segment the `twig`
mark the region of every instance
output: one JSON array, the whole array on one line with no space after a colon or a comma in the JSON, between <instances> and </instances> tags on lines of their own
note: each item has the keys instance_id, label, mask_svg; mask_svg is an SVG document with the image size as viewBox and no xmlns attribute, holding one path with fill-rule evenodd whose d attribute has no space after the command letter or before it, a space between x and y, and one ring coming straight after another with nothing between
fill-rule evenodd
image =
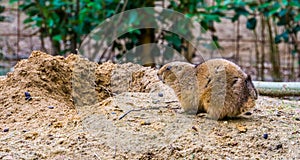
<instances>
[{"instance_id":1,"label":"twig","mask_svg":"<svg viewBox=\"0 0 300 160\"><path fill-rule=\"evenodd\" d=\"M95 152L94 154L97 158L97 159L101 160L101 159Z\"/></svg>"},{"instance_id":2,"label":"twig","mask_svg":"<svg viewBox=\"0 0 300 160\"><path fill-rule=\"evenodd\" d=\"M136 109L132 109L128 111L121 116L120 116L118 120L120 120L124 118L125 116L134 111L138 111L149 110L157 110L161 108L169 108L169 105L165 106L161 106L157 107L145 108ZM171 108L174 109L181 109L178 107L176 108Z\"/></svg>"}]
</instances>

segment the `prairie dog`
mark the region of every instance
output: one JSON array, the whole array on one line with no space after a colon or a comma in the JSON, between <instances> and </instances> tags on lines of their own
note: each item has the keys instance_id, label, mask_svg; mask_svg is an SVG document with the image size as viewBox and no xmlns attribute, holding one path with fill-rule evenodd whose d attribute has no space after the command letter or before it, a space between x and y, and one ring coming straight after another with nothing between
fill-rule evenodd
<instances>
[{"instance_id":1,"label":"prairie dog","mask_svg":"<svg viewBox=\"0 0 300 160\"><path fill-rule=\"evenodd\" d=\"M179 100L184 111L188 113L193 113L206 112L210 118L217 119L222 119L226 117L234 117L254 107L255 105L255 101L258 96L257 92L253 84L250 76L243 72L239 66L225 59L211 59L199 65L194 65L184 62L172 62L165 65L158 71L157 75L163 82L173 88Z\"/></svg>"}]
</instances>

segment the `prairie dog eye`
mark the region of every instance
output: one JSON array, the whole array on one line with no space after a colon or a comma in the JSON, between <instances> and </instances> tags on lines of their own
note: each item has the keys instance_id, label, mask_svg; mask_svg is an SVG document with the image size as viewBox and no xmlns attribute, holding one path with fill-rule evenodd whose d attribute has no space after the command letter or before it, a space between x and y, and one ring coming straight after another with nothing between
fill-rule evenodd
<instances>
[{"instance_id":1,"label":"prairie dog eye","mask_svg":"<svg viewBox=\"0 0 300 160\"><path fill-rule=\"evenodd\" d=\"M238 77L234 77L233 79L232 86L236 84L238 82L239 78Z\"/></svg>"},{"instance_id":2,"label":"prairie dog eye","mask_svg":"<svg viewBox=\"0 0 300 160\"><path fill-rule=\"evenodd\" d=\"M171 70L172 66L167 66L166 70Z\"/></svg>"}]
</instances>

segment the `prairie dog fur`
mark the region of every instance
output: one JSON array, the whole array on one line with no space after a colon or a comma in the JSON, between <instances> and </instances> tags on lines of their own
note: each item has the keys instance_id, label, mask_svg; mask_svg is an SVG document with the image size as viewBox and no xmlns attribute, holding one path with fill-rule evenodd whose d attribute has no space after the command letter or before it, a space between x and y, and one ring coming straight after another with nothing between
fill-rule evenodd
<instances>
[{"instance_id":1,"label":"prairie dog fur","mask_svg":"<svg viewBox=\"0 0 300 160\"><path fill-rule=\"evenodd\" d=\"M206 112L210 118L217 119L222 119L226 117L234 117L254 107L255 105L255 101L258 96L257 92L253 84L250 76L243 72L241 68L235 64L225 59L211 59L199 65L195 65L184 62L172 62L165 65L159 70L157 74L160 79L174 90L179 100L184 111L190 114L195 114L201 112Z\"/></svg>"}]
</instances>

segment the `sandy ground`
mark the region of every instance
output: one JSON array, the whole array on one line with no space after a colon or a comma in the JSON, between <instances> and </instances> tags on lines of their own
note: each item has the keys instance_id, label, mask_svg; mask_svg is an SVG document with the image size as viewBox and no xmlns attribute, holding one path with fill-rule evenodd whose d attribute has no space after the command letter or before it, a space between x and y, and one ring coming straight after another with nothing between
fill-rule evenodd
<instances>
[{"instance_id":1,"label":"sandy ground","mask_svg":"<svg viewBox=\"0 0 300 160\"><path fill-rule=\"evenodd\" d=\"M236 118L218 121L207 118L206 114L188 115L181 113L180 105L173 91L157 79L156 70L129 63L120 65L120 64L105 63L100 65L87 61L75 55L71 55L66 58L60 57L55 57L39 52L33 52L29 59L20 61L16 66L14 72L8 74L6 78L0 79L0 159L115 159L266 159L300 159L300 101L286 100L260 96L253 110ZM31 97L26 99L24 92L29 92Z\"/></svg>"}]
</instances>

